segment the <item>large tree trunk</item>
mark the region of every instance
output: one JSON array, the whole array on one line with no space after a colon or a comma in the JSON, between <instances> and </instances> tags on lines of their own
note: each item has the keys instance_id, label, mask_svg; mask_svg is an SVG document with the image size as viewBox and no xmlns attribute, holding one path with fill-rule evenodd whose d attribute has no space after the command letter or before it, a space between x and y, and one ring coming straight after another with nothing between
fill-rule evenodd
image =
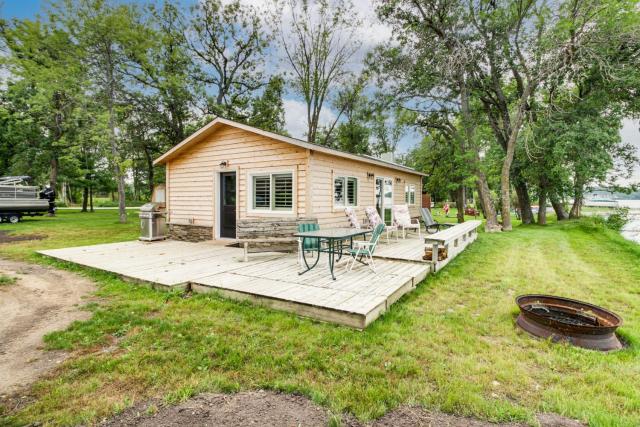
<instances>
[{"instance_id":1,"label":"large tree trunk","mask_svg":"<svg viewBox=\"0 0 640 427\"><path fill-rule=\"evenodd\" d=\"M93 194L93 189L92 184L89 188L89 196L90 212L94 212Z\"/></svg>"},{"instance_id":2,"label":"large tree trunk","mask_svg":"<svg viewBox=\"0 0 640 427\"><path fill-rule=\"evenodd\" d=\"M550 198L551 204L559 221L568 219L568 215L567 214L564 210L564 208L561 202L555 196L551 196Z\"/></svg>"},{"instance_id":3,"label":"large tree trunk","mask_svg":"<svg viewBox=\"0 0 640 427\"><path fill-rule=\"evenodd\" d=\"M574 200L569 214L569 218L572 219L579 218L581 215L581 208L583 203L584 191L584 181L581 176L576 173L574 177Z\"/></svg>"},{"instance_id":4,"label":"large tree trunk","mask_svg":"<svg viewBox=\"0 0 640 427\"><path fill-rule=\"evenodd\" d=\"M115 103L115 86L114 65L112 61L112 56L111 46L108 46L106 53L107 62L106 67L108 87L108 110L109 116L108 120L109 124L109 140L113 161L115 177L117 181L119 220L120 223L126 223L127 219L125 200L126 196L125 189L124 174L121 169L119 151L117 145L116 134L115 113L114 109Z\"/></svg>"},{"instance_id":5,"label":"large tree trunk","mask_svg":"<svg viewBox=\"0 0 640 427\"><path fill-rule=\"evenodd\" d=\"M69 201L71 204L75 204L76 202L74 193L73 189L69 183L66 183L68 190L68 195Z\"/></svg>"},{"instance_id":6,"label":"large tree trunk","mask_svg":"<svg viewBox=\"0 0 640 427\"><path fill-rule=\"evenodd\" d=\"M51 189L56 193L58 179L59 163L57 155L54 154L50 161L50 177L49 184ZM50 203L50 208L48 216L55 216L55 210L52 209Z\"/></svg>"},{"instance_id":7,"label":"large tree trunk","mask_svg":"<svg viewBox=\"0 0 640 427\"><path fill-rule=\"evenodd\" d=\"M464 201L465 191L463 184L454 192L456 206L457 210L457 223L464 223L464 211L465 205Z\"/></svg>"},{"instance_id":8,"label":"large tree trunk","mask_svg":"<svg viewBox=\"0 0 640 427\"><path fill-rule=\"evenodd\" d=\"M533 212L531 206L531 201L529 196L528 187L522 176L522 174L519 168L514 170L514 186L515 188L521 215L521 219L523 224L530 224L534 222L534 217Z\"/></svg>"},{"instance_id":9,"label":"large tree trunk","mask_svg":"<svg viewBox=\"0 0 640 427\"><path fill-rule=\"evenodd\" d=\"M503 163L501 173L500 186L502 227L503 231L510 231L512 228L510 213L511 208L510 197L510 170L515 151L515 139L513 142L509 142Z\"/></svg>"},{"instance_id":10,"label":"large tree trunk","mask_svg":"<svg viewBox=\"0 0 640 427\"><path fill-rule=\"evenodd\" d=\"M154 179L155 181L154 171L153 158L146 146L144 151L147 168L147 176L150 196L154 195L153 194L154 188Z\"/></svg>"},{"instance_id":11,"label":"large tree trunk","mask_svg":"<svg viewBox=\"0 0 640 427\"><path fill-rule=\"evenodd\" d=\"M490 191L486 177L481 170L477 170L476 175L477 177L476 184L480 201L486 220L485 231L491 232L500 231L500 226L498 223L496 210L493 202L490 196Z\"/></svg>"},{"instance_id":12,"label":"large tree trunk","mask_svg":"<svg viewBox=\"0 0 640 427\"><path fill-rule=\"evenodd\" d=\"M546 189L541 187L539 191L540 191L539 198L538 223L538 224L542 225L546 225L546 217L547 197L547 193Z\"/></svg>"},{"instance_id":13,"label":"large tree trunk","mask_svg":"<svg viewBox=\"0 0 640 427\"><path fill-rule=\"evenodd\" d=\"M483 217L486 219L487 217L484 206L482 197L480 195L480 187L479 182L480 181L476 180L476 191L478 191L478 197L476 201L476 206L480 211Z\"/></svg>"},{"instance_id":14,"label":"large tree trunk","mask_svg":"<svg viewBox=\"0 0 640 427\"><path fill-rule=\"evenodd\" d=\"M56 191L58 178L58 171L59 167L57 155L56 157L55 155L51 158L50 163L50 178L49 183L52 190Z\"/></svg>"},{"instance_id":15,"label":"large tree trunk","mask_svg":"<svg viewBox=\"0 0 640 427\"><path fill-rule=\"evenodd\" d=\"M501 172L501 207L503 226L503 231L510 231L512 228L510 213L510 173L512 164L514 159L516 142L519 134L520 129L524 121L525 111L529 97L533 88L532 82L529 82L523 92L520 98L516 117L513 123L507 144Z\"/></svg>"},{"instance_id":16,"label":"large tree trunk","mask_svg":"<svg viewBox=\"0 0 640 427\"><path fill-rule=\"evenodd\" d=\"M581 209L583 202L583 195L581 191L576 191L574 195L574 201L569 214L569 218L571 219L575 219L580 217L581 215Z\"/></svg>"},{"instance_id":17,"label":"large tree trunk","mask_svg":"<svg viewBox=\"0 0 640 427\"><path fill-rule=\"evenodd\" d=\"M88 200L89 193L89 189L87 185L86 184L83 188L82 208L81 211L82 212L87 212Z\"/></svg>"},{"instance_id":18,"label":"large tree trunk","mask_svg":"<svg viewBox=\"0 0 640 427\"><path fill-rule=\"evenodd\" d=\"M474 173L476 176L476 184L481 205L486 219L485 230L489 232L500 231L495 208L490 196L490 191L486 176L480 166L480 157L478 149L475 144L474 137L475 131L474 120L471 112L469 100L469 94L464 74L460 73L458 76L460 91L461 105L461 109L466 137L469 146L473 150L474 158Z\"/></svg>"},{"instance_id":19,"label":"large tree trunk","mask_svg":"<svg viewBox=\"0 0 640 427\"><path fill-rule=\"evenodd\" d=\"M119 221L121 223L126 223L127 219L125 200L126 195L125 192L125 188L124 175L121 170L120 164L120 160L118 151L115 140L115 127L111 127L111 151L114 158L114 171L117 181L118 199ZM110 125L112 122L112 118L110 118Z\"/></svg>"}]
</instances>

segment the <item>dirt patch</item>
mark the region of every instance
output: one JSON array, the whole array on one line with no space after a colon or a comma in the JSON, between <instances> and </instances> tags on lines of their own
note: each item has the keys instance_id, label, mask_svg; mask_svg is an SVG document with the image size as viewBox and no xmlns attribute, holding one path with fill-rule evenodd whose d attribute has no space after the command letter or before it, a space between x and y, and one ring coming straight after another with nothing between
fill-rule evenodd
<instances>
[{"instance_id":1,"label":"dirt patch","mask_svg":"<svg viewBox=\"0 0 640 427\"><path fill-rule=\"evenodd\" d=\"M244 427L249 425L264 426L327 426L330 415L326 409L316 405L304 397L263 391L253 391L228 395L224 394L201 394L179 405L171 406L161 404L157 401L140 404L126 410L119 415L100 425L109 427L122 426L162 427L191 425L206 426Z\"/></svg>"},{"instance_id":2,"label":"dirt patch","mask_svg":"<svg viewBox=\"0 0 640 427\"><path fill-rule=\"evenodd\" d=\"M22 241L41 240L47 237L46 235L34 234L26 234L10 235L8 230L0 230L0 244L5 243L15 242Z\"/></svg>"},{"instance_id":3,"label":"dirt patch","mask_svg":"<svg viewBox=\"0 0 640 427\"><path fill-rule=\"evenodd\" d=\"M431 412L419 407L411 407L405 406L391 412L374 422L370 427L403 427L426 426L469 427L523 427L529 425L522 423L502 423L498 424L466 417L462 417L438 412ZM541 427L584 427L584 424L555 414L538 414L537 419Z\"/></svg>"},{"instance_id":4,"label":"dirt patch","mask_svg":"<svg viewBox=\"0 0 640 427\"><path fill-rule=\"evenodd\" d=\"M0 287L0 353L0 405L5 399L16 398L12 394L24 389L41 375L49 371L63 361L67 356L67 352L57 351L44 351L42 338L46 333L63 329L74 321L88 318L90 313L80 310L78 306L83 302L83 298L95 289L95 285L89 280L72 273L38 265L0 259L0 273L17 278L14 284Z\"/></svg>"},{"instance_id":5,"label":"dirt patch","mask_svg":"<svg viewBox=\"0 0 640 427\"><path fill-rule=\"evenodd\" d=\"M554 414L538 414L537 418L541 426L546 427L584 427L584 424L574 420Z\"/></svg>"},{"instance_id":6,"label":"dirt patch","mask_svg":"<svg viewBox=\"0 0 640 427\"><path fill-rule=\"evenodd\" d=\"M315 404L305 397L259 390L234 394L201 394L181 404L174 406L167 405L158 400L139 404L126 410L117 416L102 422L101 427L131 426L148 427L176 427L185 425L238 427L251 426L283 426L326 427L333 417L327 409ZM523 427L528 424L516 423L497 424L470 418L429 411L419 407L403 406L389 413L372 423L364 424L349 416L339 416L340 425L347 427L392 427L437 426L460 427ZM542 427L579 427L584 426L572 420L552 414L545 414L538 417Z\"/></svg>"},{"instance_id":7,"label":"dirt patch","mask_svg":"<svg viewBox=\"0 0 640 427\"><path fill-rule=\"evenodd\" d=\"M390 412L374 422L371 427L403 427L426 426L467 427L523 427L528 425L521 423L504 423L498 424L471 418L452 415L439 412L426 411L424 408L404 406Z\"/></svg>"}]
</instances>

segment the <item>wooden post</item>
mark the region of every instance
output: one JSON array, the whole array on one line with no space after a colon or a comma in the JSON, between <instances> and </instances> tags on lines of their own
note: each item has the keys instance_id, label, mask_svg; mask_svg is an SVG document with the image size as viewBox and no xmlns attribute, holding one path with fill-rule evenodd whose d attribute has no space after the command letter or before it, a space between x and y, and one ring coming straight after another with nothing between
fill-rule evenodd
<instances>
[{"instance_id":1,"label":"wooden post","mask_svg":"<svg viewBox=\"0 0 640 427\"><path fill-rule=\"evenodd\" d=\"M439 245L436 241L432 246L432 272L436 273L436 265L438 261L438 255Z\"/></svg>"}]
</instances>

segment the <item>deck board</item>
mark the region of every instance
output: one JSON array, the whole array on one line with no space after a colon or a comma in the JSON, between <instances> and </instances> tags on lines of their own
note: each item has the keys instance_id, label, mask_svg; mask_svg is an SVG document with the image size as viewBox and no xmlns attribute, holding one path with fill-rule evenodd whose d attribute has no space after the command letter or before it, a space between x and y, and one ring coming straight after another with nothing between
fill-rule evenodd
<instances>
[{"instance_id":1,"label":"deck board","mask_svg":"<svg viewBox=\"0 0 640 427\"><path fill-rule=\"evenodd\" d=\"M196 292L216 291L227 297L245 299L274 308L321 320L363 329L385 311L401 296L410 291L428 274L429 264L410 261L415 252L421 253L424 249L416 245L415 238L379 245L380 253L387 249L393 254L406 256L405 262L379 258L375 260L377 274L357 262L352 271L346 271L344 260L335 267L336 280L332 280L329 273L326 254L322 254L318 267L300 276L297 255L274 253L251 254L248 262L243 262L243 249L208 242L194 243L172 241L152 242L128 242L40 251L43 255L114 273L131 280L158 285L168 289L190 287Z\"/></svg>"},{"instance_id":2,"label":"deck board","mask_svg":"<svg viewBox=\"0 0 640 427\"><path fill-rule=\"evenodd\" d=\"M382 259L388 259L402 261L424 262L422 258L424 254L425 243L416 236L412 236L405 239L393 240L392 238L389 243L381 244L376 248L375 257Z\"/></svg>"}]
</instances>

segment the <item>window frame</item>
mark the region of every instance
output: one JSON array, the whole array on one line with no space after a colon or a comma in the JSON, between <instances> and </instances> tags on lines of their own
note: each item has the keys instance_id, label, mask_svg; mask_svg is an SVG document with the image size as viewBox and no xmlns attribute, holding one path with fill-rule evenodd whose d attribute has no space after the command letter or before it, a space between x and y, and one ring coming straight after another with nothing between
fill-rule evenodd
<instances>
[{"instance_id":1,"label":"window frame","mask_svg":"<svg viewBox=\"0 0 640 427\"><path fill-rule=\"evenodd\" d=\"M248 214L252 214L259 215L263 214L270 215L291 215L295 214L297 206L297 179L295 171L290 169L283 170L273 170L251 171L247 173L247 197L246 202ZM275 208L276 199L275 194L275 178L279 175L288 175L291 180L291 208ZM259 177L266 177L269 176L269 207L255 207L255 179Z\"/></svg>"},{"instance_id":2,"label":"window frame","mask_svg":"<svg viewBox=\"0 0 640 427\"><path fill-rule=\"evenodd\" d=\"M338 175L333 176L331 183L332 193L331 193L333 209L336 210L343 209L347 207L357 208L359 205L359 193L360 187L359 182L359 178L355 176L349 175L338 174ZM342 204L336 203L335 193L337 180L342 180L343 190L343 195L344 201ZM353 204L350 204L348 200L348 185L350 179L355 183L355 200Z\"/></svg>"},{"instance_id":3,"label":"window frame","mask_svg":"<svg viewBox=\"0 0 640 427\"><path fill-rule=\"evenodd\" d=\"M410 206L415 206L416 204L416 185L414 184L405 184L405 203ZM411 200L411 196L413 196L413 201Z\"/></svg>"}]
</instances>

